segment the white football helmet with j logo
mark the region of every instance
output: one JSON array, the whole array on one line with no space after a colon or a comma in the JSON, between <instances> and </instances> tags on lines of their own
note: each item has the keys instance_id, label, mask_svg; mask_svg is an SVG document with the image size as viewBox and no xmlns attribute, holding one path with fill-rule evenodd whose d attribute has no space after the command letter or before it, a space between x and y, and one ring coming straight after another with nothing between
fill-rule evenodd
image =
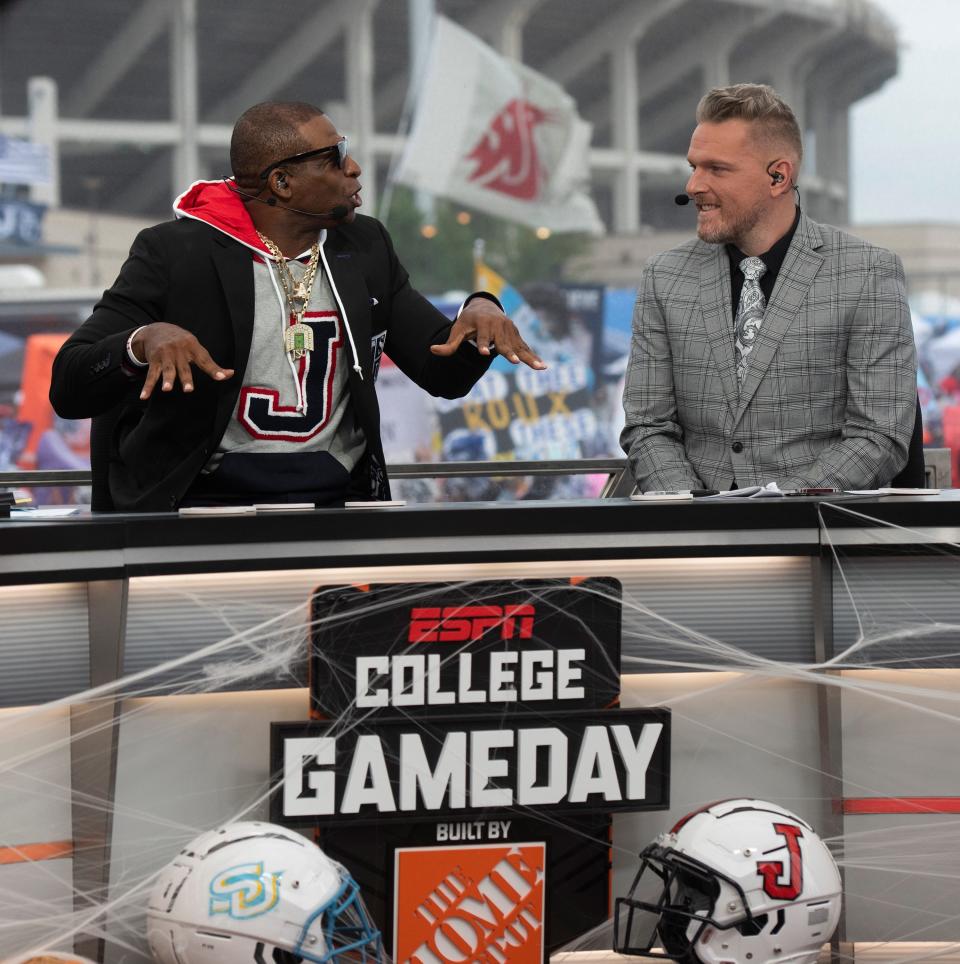
<instances>
[{"instance_id":1,"label":"white football helmet with j logo","mask_svg":"<svg viewBox=\"0 0 960 964\"><path fill-rule=\"evenodd\" d=\"M777 804L751 799L735 799L711 804L688 815L641 852L641 865L627 897L617 898L615 912L615 945L618 952L698 964L813 964L836 928L841 910L841 879L835 862L826 845L805 821Z\"/></svg>"},{"instance_id":2,"label":"white football helmet with j logo","mask_svg":"<svg viewBox=\"0 0 960 964\"><path fill-rule=\"evenodd\" d=\"M280 826L258 822L238 822L198 836L165 867L151 893L148 906L148 942L158 964L319 964L353 962L378 962L382 959L380 934L373 925L356 883L346 869L301 835Z\"/></svg>"}]
</instances>

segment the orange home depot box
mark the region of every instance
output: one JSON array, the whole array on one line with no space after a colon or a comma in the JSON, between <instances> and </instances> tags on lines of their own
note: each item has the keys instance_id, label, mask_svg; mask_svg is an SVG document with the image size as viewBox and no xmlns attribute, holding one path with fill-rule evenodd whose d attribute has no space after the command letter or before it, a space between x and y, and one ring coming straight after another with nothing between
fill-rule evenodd
<instances>
[{"instance_id":1,"label":"orange home depot box","mask_svg":"<svg viewBox=\"0 0 960 964\"><path fill-rule=\"evenodd\" d=\"M488 964L540 964L544 959L545 896L544 881L546 847L543 842L472 845L459 847L419 847L398 849L395 853L394 922L394 959L400 964L463 964L467 961Z\"/></svg>"}]
</instances>

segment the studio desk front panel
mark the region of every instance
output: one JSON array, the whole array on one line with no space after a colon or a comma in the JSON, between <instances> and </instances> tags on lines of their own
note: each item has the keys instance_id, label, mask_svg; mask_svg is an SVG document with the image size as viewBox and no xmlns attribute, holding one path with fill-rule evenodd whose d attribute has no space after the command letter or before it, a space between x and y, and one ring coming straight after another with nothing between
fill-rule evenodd
<instances>
[{"instance_id":1,"label":"studio desk front panel","mask_svg":"<svg viewBox=\"0 0 960 964\"><path fill-rule=\"evenodd\" d=\"M114 804L109 842L116 875L153 871L157 856L137 845L159 820L200 827L223 810L248 805L269 782L265 729L268 721L305 719L308 600L316 588L365 584L414 584L611 576L622 584L622 706L667 705L673 710L672 787L670 812L620 815L614 819L614 893L626 892L641 846L691 808L708 800L741 795L771 798L792 807L861 862L851 868L845 933L850 940L902 939L912 928L911 912L881 899L890 874L901 874L924 907L924 940L957 940L960 928L937 902L936 876L917 875L894 845L879 862L886 876L870 874L878 834L903 835L906 816L895 808L868 816L840 813L846 800L932 797L960 801L960 769L945 766L959 735L940 709L954 699L960 658L950 626L960 626L960 570L953 545L960 542L960 503L952 491L938 497L826 502L804 499L717 503L633 504L627 501L464 505L183 518L170 514L86 516L0 523L0 701L0 723L14 736L0 748L0 763L19 752L25 761L0 777L0 818L19 843L70 839L69 795L94 789ZM82 712L93 684L124 700L115 742L115 779L107 759L84 774L63 735L84 731ZM97 883L66 854L40 874L28 863L0 868L0 889L36 900L38 886L54 907L68 900L70 887ZM237 638L260 639L283 655L252 675L237 665ZM934 829L951 819L933 811L923 821ZM65 792L36 796L42 784ZM267 816L265 796L252 813Z\"/></svg>"},{"instance_id":2,"label":"studio desk front panel","mask_svg":"<svg viewBox=\"0 0 960 964\"><path fill-rule=\"evenodd\" d=\"M960 541L960 504L953 490L936 498L896 498L830 503L805 498L757 501L633 504L626 500L573 503L516 503L279 513L255 516L181 518L174 514L76 516L54 521L0 520L0 621L4 639L0 707L56 699L89 686L90 633L114 633L112 620L121 620L123 674L145 670L303 605L318 585L508 577L605 575L620 579L624 593L623 655L640 671L662 671L658 628L674 623L770 659L813 662L814 578L829 562L831 586L836 581L831 618L839 646L848 647L861 629L854 597L865 600L872 617L903 627L918 611L949 624L953 608L951 544ZM913 644L922 659L951 648L948 640L927 635ZM95 612L90 613L88 585L99 586ZM42 652L44 674L33 671ZM855 656L869 665L872 652Z\"/></svg>"}]
</instances>

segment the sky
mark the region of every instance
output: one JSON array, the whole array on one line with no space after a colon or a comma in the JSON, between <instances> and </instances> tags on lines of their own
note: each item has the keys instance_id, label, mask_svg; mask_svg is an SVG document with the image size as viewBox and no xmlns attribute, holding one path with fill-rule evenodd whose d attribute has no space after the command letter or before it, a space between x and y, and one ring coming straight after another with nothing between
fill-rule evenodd
<instances>
[{"instance_id":1,"label":"sky","mask_svg":"<svg viewBox=\"0 0 960 964\"><path fill-rule=\"evenodd\" d=\"M873 0L898 26L902 47L899 74L873 95L857 103L851 111L851 222L856 223L931 221L960 223L960 191L956 190L956 163L960 153L960 0Z\"/></svg>"}]
</instances>

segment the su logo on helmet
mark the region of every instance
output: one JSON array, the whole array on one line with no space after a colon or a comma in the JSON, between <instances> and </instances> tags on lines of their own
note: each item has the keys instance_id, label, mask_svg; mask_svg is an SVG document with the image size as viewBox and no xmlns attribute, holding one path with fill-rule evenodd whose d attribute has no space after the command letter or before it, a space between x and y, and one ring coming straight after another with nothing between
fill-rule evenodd
<instances>
[{"instance_id":1,"label":"su logo on helmet","mask_svg":"<svg viewBox=\"0 0 960 964\"><path fill-rule=\"evenodd\" d=\"M234 919L249 919L268 912L279 902L278 882L283 872L264 872L264 864L260 862L240 865L225 870L210 881L210 915L225 914Z\"/></svg>"}]
</instances>

